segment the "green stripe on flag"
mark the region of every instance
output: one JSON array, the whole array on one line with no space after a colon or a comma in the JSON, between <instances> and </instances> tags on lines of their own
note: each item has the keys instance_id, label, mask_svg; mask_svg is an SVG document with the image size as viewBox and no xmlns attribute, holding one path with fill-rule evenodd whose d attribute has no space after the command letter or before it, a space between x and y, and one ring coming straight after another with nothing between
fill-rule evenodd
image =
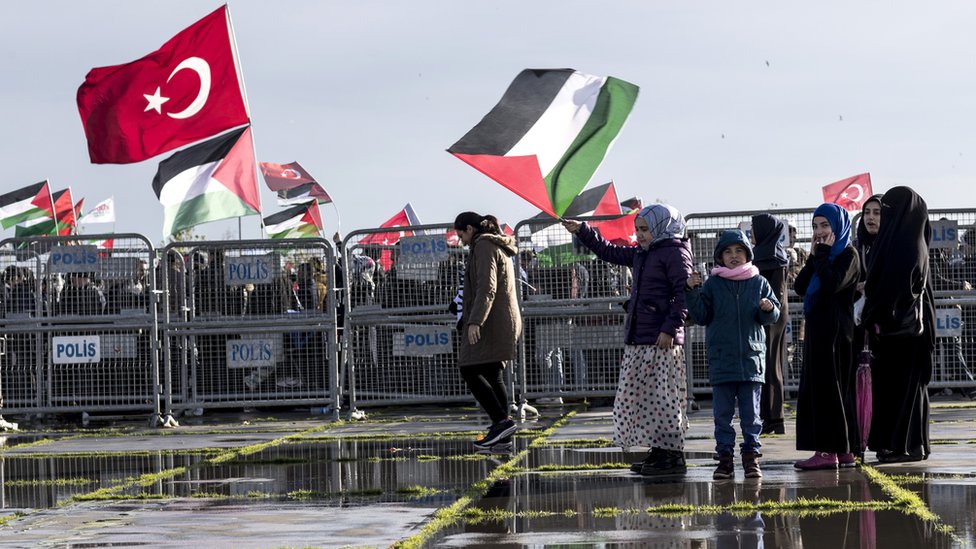
<instances>
[{"instance_id":1,"label":"green stripe on flag","mask_svg":"<svg viewBox=\"0 0 976 549\"><path fill-rule=\"evenodd\" d=\"M40 218L50 218L50 212L43 209L32 206L30 208L5 218L0 221L4 229L10 228L11 226L18 225L30 220Z\"/></svg>"},{"instance_id":2,"label":"green stripe on flag","mask_svg":"<svg viewBox=\"0 0 976 549\"><path fill-rule=\"evenodd\" d=\"M207 222L242 216L253 215L258 213L231 191L219 191L202 194L183 202L165 207L163 235L171 235L181 230Z\"/></svg>"},{"instance_id":3,"label":"green stripe on flag","mask_svg":"<svg viewBox=\"0 0 976 549\"><path fill-rule=\"evenodd\" d=\"M609 76L600 93L592 114L567 151L553 169L544 178L555 213L561 216L589 181L602 162L607 152L623 126L637 99L639 87L628 82Z\"/></svg>"}]
</instances>

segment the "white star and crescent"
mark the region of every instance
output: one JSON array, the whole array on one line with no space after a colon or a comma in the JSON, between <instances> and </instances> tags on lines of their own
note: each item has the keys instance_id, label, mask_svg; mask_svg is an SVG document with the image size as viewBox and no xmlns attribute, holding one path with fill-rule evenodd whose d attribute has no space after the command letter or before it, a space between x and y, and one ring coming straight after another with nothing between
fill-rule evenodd
<instances>
[{"instance_id":1,"label":"white star and crescent","mask_svg":"<svg viewBox=\"0 0 976 549\"><path fill-rule=\"evenodd\" d=\"M297 179L301 178L301 174L296 170L289 168L285 168L287 169L282 170L280 175L282 178L293 179Z\"/></svg>"},{"instance_id":2,"label":"white star and crescent","mask_svg":"<svg viewBox=\"0 0 976 549\"><path fill-rule=\"evenodd\" d=\"M853 183L842 193L841 197L850 200L851 202L858 203L863 199L864 195L864 191L863 187L859 184ZM859 191L856 198L851 198L847 192L855 188Z\"/></svg>"},{"instance_id":3,"label":"white star and crescent","mask_svg":"<svg viewBox=\"0 0 976 549\"><path fill-rule=\"evenodd\" d=\"M185 119L193 116L201 110L208 99L211 85L211 73L209 64L203 59L198 57L189 57L178 64L166 80L167 84L180 70L189 69L196 73L200 80L200 86L194 99L185 109L176 113L165 113L170 117L176 119ZM157 87L153 95L143 94L147 101L147 105L144 111L155 110L158 114L162 114L162 105L171 99L161 95L161 88Z\"/></svg>"}]
</instances>

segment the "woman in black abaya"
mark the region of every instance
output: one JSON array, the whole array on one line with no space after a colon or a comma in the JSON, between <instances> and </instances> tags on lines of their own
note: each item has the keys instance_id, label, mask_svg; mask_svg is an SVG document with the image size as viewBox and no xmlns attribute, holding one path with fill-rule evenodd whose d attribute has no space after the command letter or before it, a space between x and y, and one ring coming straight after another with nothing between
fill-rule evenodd
<instances>
[{"instance_id":1,"label":"woman in black abaya","mask_svg":"<svg viewBox=\"0 0 976 549\"><path fill-rule=\"evenodd\" d=\"M923 460L930 452L928 431L929 407L927 388L932 372L932 352L935 341L935 314L929 275L929 244L931 236L927 207L923 199L909 187L895 187L882 196L881 226L871 250L864 292L866 297L862 319L874 357L872 365L873 405L872 423L868 444L882 463Z\"/></svg>"}]
</instances>

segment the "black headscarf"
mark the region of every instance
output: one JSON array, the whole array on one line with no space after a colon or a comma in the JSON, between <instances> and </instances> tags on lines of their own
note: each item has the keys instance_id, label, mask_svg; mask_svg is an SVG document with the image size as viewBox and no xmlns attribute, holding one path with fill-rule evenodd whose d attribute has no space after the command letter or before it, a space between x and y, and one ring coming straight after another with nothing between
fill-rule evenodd
<instances>
[{"instance_id":1,"label":"black headscarf","mask_svg":"<svg viewBox=\"0 0 976 549\"><path fill-rule=\"evenodd\" d=\"M862 213L859 217L856 233L857 243L857 247L861 248L865 247L869 248L873 245L877 235L873 235L868 232L864 224L863 210L865 209L870 202L877 202L880 206L882 203L882 195L878 194L872 196L865 201L862 207Z\"/></svg>"},{"instance_id":2,"label":"black headscarf","mask_svg":"<svg viewBox=\"0 0 976 549\"><path fill-rule=\"evenodd\" d=\"M765 213L751 217L752 231L756 244L753 251L754 255L753 264L761 270L767 270L786 267L789 262L783 243L785 239L783 237L787 229L785 223L772 215Z\"/></svg>"},{"instance_id":3,"label":"black headscarf","mask_svg":"<svg viewBox=\"0 0 976 549\"><path fill-rule=\"evenodd\" d=\"M880 207L882 196L881 194L877 194L868 198L862 206L862 212L857 216L856 239L854 246L859 253L861 262L861 281L865 280L870 253L875 241L877 234L872 235L867 230L864 223L864 211L869 203L876 202Z\"/></svg>"},{"instance_id":4,"label":"black headscarf","mask_svg":"<svg viewBox=\"0 0 976 549\"><path fill-rule=\"evenodd\" d=\"M895 187L884 194L881 200L882 209L880 229L874 240L869 261L865 289L866 299L863 315L863 324L873 331L876 327L881 335L925 335L933 346L935 336L934 307L929 279L929 245L931 233L926 202L909 187Z\"/></svg>"}]
</instances>

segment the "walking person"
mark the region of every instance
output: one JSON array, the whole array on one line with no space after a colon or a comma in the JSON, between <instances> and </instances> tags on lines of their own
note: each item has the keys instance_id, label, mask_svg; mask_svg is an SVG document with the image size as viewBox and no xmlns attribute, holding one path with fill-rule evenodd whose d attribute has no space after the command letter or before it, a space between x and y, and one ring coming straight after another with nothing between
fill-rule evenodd
<instances>
[{"instance_id":1,"label":"walking person","mask_svg":"<svg viewBox=\"0 0 976 549\"><path fill-rule=\"evenodd\" d=\"M865 302L862 320L869 338L874 359L872 363L873 412L868 447L877 453L878 460L883 463L925 460L930 453L929 436L929 404L927 388L932 372L932 352L935 342L935 314L929 271L929 246L931 235L927 206L923 199L909 187L894 187L884 194L881 200L881 225L871 250L865 287Z\"/></svg>"},{"instance_id":2,"label":"walking person","mask_svg":"<svg viewBox=\"0 0 976 549\"><path fill-rule=\"evenodd\" d=\"M787 278L789 261L784 244L787 234L787 226L783 221L769 214L763 213L751 217L751 230L754 249L752 263L759 269L759 273L769 284L777 301L779 310L778 320L771 324L764 326L766 351L765 358L765 375L760 404L760 414L762 421L762 434L785 434L784 407L784 374L787 363L787 353L786 330L789 320L789 312L787 290Z\"/></svg>"},{"instance_id":3,"label":"walking person","mask_svg":"<svg viewBox=\"0 0 976 549\"><path fill-rule=\"evenodd\" d=\"M686 294L690 317L698 324L706 327L709 382L712 387L716 445L715 458L720 463L712 475L714 480L729 479L734 477L734 451L736 435L732 423L737 401L743 440L740 449L745 478L758 478L762 476L759 460L762 454L759 437L763 427L760 417L760 404L766 373L766 336L764 328L775 324L780 316L780 304L770 285L753 263L753 250L740 229L722 232L714 251L715 268L711 271L712 276L703 284L701 273L691 273Z\"/></svg>"},{"instance_id":4,"label":"walking person","mask_svg":"<svg viewBox=\"0 0 976 549\"><path fill-rule=\"evenodd\" d=\"M684 456L684 436L687 429L686 403L687 391L683 347L683 325L687 315L684 290L691 272L692 258L690 247L684 236L685 222L679 211L669 205L655 204L640 210L635 218L637 246L620 246L609 243L585 223L569 220L563 222L564 227L604 261L632 267L633 279L625 323L625 348L614 405L614 442L625 449L637 446L651 448L646 458L632 465L631 470L644 475L680 474L687 471Z\"/></svg>"},{"instance_id":5,"label":"walking person","mask_svg":"<svg viewBox=\"0 0 976 549\"><path fill-rule=\"evenodd\" d=\"M491 419L492 424L485 436L473 444L480 450L490 449L498 445L508 445L517 426L508 413L508 397L503 377L506 362L516 358L517 342L523 328L515 291L517 280L512 259L517 253L515 238L503 234L497 219L490 215L483 216L474 212L463 212L455 218L454 226L463 244L469 246L470 252L465 273L460 323L461 333L458 363L461 373L472 394Z\"/></svg>"},{"instance_id":6,"label":"walking person","mask_svg":"<svg viewBox=\"0 0 976 549\"><path fill-rule=\"evenodd\" d=\"M811 250L806 264L797 275L794 285L795 291L804 298L805 333L804 356L797 401L796 449L815 451L811 457L793 464L802 471L856 465L851 446L858 437L854 415L854 356L852 348L854 294L860 270L857 252L849 245L851 233L850 221L846 210L835 204L826 203L814 211Z\"/></svg>"}]
</instances>

